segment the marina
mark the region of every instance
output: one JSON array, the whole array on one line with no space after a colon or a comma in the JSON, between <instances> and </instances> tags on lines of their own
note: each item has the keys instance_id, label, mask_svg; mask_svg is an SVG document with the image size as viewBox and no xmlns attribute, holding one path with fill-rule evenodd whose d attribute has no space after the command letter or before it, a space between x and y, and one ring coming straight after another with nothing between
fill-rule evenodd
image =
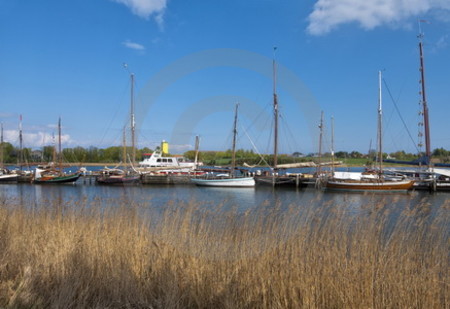
<instances>
[{"instance_id":1,"label":"marina","mask_svg":"<svg viewBox=\"0 0 450 309\"><path fill-rule=\"evenodd\" d=\"M448 135L450 40L450 0L406 1L402 0L224 1L106 0L94 1L0 1L0 62L0 309L27 308L242 309L336 309L383 308L450 309L450 139Z\"/></svg>"}]
</instances>

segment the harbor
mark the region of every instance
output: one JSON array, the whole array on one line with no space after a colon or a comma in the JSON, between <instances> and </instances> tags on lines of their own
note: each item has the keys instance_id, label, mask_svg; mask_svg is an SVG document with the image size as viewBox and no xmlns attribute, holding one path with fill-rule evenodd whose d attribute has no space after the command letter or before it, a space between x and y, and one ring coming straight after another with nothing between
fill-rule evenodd
<instances>
[{"instance_id":1,"label":"harbor","mask_svg":"<svg viewBox=\"0 0 450 309\"><path fill-rule=\"evenodd\" d=\"M450 141L448 123L450 92L450 0L376 0L250 1L89 0L83 1L0 1L0 309L94 308L130 309L450 309Z\"/></svg>"}]
</instances>

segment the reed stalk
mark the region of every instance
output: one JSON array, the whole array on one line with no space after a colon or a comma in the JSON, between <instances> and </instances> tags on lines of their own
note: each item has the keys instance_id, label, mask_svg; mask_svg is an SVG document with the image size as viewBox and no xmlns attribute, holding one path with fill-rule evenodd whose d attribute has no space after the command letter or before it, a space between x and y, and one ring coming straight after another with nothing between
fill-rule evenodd
<instances>
[{"instance_id":1,"label":"reed stalk","mask_svg":"<svg viewBox=\"0 0 450 309\"><path fill-rule=\"evenodd\" d=\"M164 212L153 211L148 205L123 203L121 207L104 208L94 202L72 203L49 202L44 205L26 206L14 201L0 201L0 308L7 308L450 308L449 269L449 223L450 203L446 202L435 210L424 201L418 205L406 205L401 211L386 203L365 206L364 214L354 214L341 205L325 204L320 207L292 205L289 209L281 209L276 205L261 205L260 209L244 212L218 208L208 210L195 201L187 203L175 202L164 205Z\"/></svg>"}]
</instances>

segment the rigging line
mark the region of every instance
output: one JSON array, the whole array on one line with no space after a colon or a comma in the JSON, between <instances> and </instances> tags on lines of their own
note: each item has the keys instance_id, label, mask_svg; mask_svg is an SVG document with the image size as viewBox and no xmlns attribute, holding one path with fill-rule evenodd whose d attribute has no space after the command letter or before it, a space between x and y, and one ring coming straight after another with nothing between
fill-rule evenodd
<instances>
[{"instance_id":1,"label":"rigging line","mask_svg":"<svg viewBox=\"0 0 450 309\"><path fill-rule=\"evenodd\" d=\"M280 114L280 117L283 122L282 124L283 130L284 130L286 135L290 135L289 136L293 142L294 146L296 149L294 150L290 144L291 143L288 143L291 151L297 151L301 150L301 146L299 145L297 140L296 140L292 131L288 123L284 117L283 114ZM286 130L287 132L289 134L286 134Z\"/></svg>"},{"instance_id":2,"label":"rigging line","mask_svg":"<svg viewBox=\"0 0 450 309\"><path fill-rule=\"evenodd\" d=\"M254 126L257 121L261 118L264 112L268 110L269 106L270 108L271 106L268 102L260 111L252 121L246 128L248 130Z\"/></svg>"},{"instance_id":3,"label":"rigging line","mask_svg":"<svg viewBox=\"0 0 450 309\"><path fill-rule=\"evenodd\" d=\"M255 134L254 134L256 143L257 142L258 144L262 136L266 130L258 130L257 129ZM270 121L272 121L272 119L268 117L267 117L262 127L265 128L271 127ZM250 127L248 127L247 130L250 130ZM251 130L254 132L255 130Z\"/></svg>"},{"instance_id":4,"label":"rigging line","mask_svg":"<svg viewBox=\"0 0 450 309\"><path fill-rule=\"evenodd\" d=\"M297 148L297 144L293 136L290 136L290 138L292 138L292 144L289 141L285 136L288 136L288 133L290 133L289 127L288 127L286 119L284 119L283 115L280 115L280 120L282 120L281 124L281 128L283 132L282 136L280 136L279 143L280 141L280 145L286 144L287 146L288 151L291 153L293 153L293 147L292 145L293 143L295 148L296 146Z\"/></svg>"},{"instance_id":5,"label":"rigging line","mask_svg":"<svg viewBox=\"0 0 450 309\"><path fill-rule=\"evenodd\" d=\"M395 100L394 99L390 90L385 79L383 77L383 81L386 88L391 99L398 114L407 132L409 137L413 143L418 153L419 151L419 150L414 140L411 135L410 131L409 131L407 126L400 112Z\"/></svg>"},{"instance_id":6,"label":"rigging line","mask_svg":"<svg viewBox=\"0 0 450 309\"><path fill-rule=\"evenodd\" d=\"M123 106L123 99L118 99L116 110L106 129L104 130L103 135L100 141L99 145L102 145L105 138L109 130L111 129L112 125L116 118L120 110ZM127 83L123 90L122 91L122 98L125 97L125 94L128 88L128 81Z\"/></svg>"},{"instance_id":7,"label":"rigging line","mask_svg":"<svg viewBox=\"0 0 450 309\"><path fill-rule=\"evenodd\" d=\"M257 154L260 156L261 161L263 161L268 167L269 165L267 161L266 161L259 151L256 146L253 142L249 135L248 136L247 129L246 131L244 127L243 129L245 134L249 140Z\"/></svg>"}]
</instances>

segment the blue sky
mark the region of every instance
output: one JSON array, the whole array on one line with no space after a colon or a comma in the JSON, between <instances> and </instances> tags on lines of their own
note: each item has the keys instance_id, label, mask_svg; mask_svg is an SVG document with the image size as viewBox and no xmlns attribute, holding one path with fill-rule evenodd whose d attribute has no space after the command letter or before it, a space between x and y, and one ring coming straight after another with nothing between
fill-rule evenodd
<instances>
[{"instance_id":1,"label":"blue sky","mask_svg":"<svg viewBox=\"0 0 450 309\"><path fill-rule=\"evenodd\" d=\"M356 150L367 153L371 142L375 146L378 91L378 70L382 70L388 88L383 88L385 151L402 150L416 153L419 93L418 19L428 20L421 24L424 33L427 92L431 123L432 148L443 147L450 150L448 122L450 95L450 2L446 0L416 0L407 2L399 0L336 0L301 1L250 0L206 1L158 0L78 0L14 1L0 0L0 120L4 126L6 141L18 145L18 118L23 115L25 146L38 148L50 143L59 117L63 118L63 147L88 146L105 147L121 144L122 129L129 124L130 71L136 75L136 104L139 147L155 147L162 139L170 141L172 153L180 153L193 148L195 135L200 135L202 150L222 150L230 148L233 105L239 101L241 110L238 147L266 152L271 152L272 60L274 56L273 47L277 47L275 56L278 66L277 89L282 118L280 150L285 153L317 151L320 110L325 112L326 141L325 150L330 147L330 117L335 117L335 150ZM412 142L392 101L394 100L412 136ZM122 66L128 63L128 71Z\"/></svg>"}]
</instances>

